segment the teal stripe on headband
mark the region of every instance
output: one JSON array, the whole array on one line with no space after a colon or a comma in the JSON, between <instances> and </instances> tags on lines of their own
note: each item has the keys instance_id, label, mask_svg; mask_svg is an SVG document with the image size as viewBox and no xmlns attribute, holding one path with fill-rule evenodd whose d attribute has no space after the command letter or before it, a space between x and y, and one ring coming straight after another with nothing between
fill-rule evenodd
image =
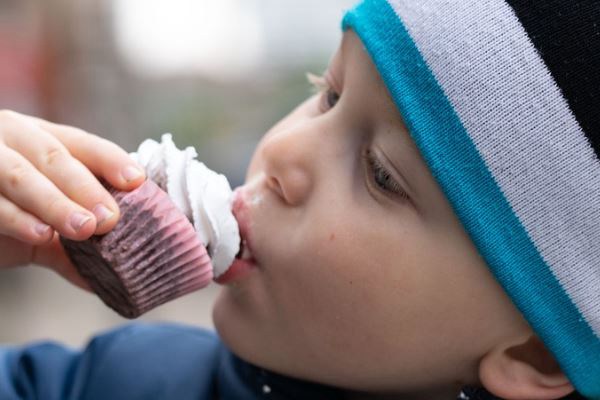
<instances>
[{"instance_id":1,"label":"teal stripe on headband","mask_svg":"<svg viewBox=\"0 0 600 400\"><path fill-rule=\"evenodd\" d=\"M600 342L543 260L491 175L468 134L393 8L384 0L365 0L344 16L343 29L353 28L365 44L395 101L415 142L467 231L494 274L537 333L556 356L563 370L581 393L591 398L600 399Z\"/></svg>"}]
</instances>

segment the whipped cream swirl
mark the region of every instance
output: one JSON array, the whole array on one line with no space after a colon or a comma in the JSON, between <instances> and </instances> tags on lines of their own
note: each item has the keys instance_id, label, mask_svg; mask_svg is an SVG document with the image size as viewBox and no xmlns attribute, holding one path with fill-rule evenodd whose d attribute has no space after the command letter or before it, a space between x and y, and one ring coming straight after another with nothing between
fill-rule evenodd
<instances>
[{"instance_id":1,"label":"whipped cream swirl","mask_svg":"<svg viewBox=\"0 0 600 400\"><path fill-rule=\"evenodd\" d=\"M145 168L146 175L167 193L177 206L188 218L192 222L201 241L205 246L212 260L214 277L218 277L224 273L232 263L240 248L240 236L237 222L232 213L233 192L226 177L211 170L202 163L196 159L197 153L193 147L188 147L180 151L173 142L171 133L162 134L161 143L148 139L141 143L137 151L129 154L133 159Z\"/></svg>"}]
</instances>

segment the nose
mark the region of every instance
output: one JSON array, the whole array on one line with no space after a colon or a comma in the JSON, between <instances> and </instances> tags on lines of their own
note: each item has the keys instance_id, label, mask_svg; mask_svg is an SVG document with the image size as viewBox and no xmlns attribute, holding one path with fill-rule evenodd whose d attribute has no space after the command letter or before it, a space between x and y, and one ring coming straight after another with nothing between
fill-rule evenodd
<instances>
[{"instance_id":1,"label":"nose","mask_svg":"<svg viewBox=\"0 0 600 400\"><path fill-rule=\"evenodd\" d=\"M262 144L262 154L266 183L268 187L290 206L298 206L304 204L308 198L312 189L314 181L314 172L315 148L309 137L311 133L298 131L303 128L297 128L275 132L265 138Z\"/></svg>"}]
</instances>

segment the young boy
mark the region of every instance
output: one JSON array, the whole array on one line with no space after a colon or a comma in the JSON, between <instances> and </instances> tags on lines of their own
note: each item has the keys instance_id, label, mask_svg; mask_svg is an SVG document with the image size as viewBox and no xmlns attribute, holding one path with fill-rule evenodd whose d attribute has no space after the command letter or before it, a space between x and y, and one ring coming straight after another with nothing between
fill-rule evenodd
<instances>
[{"instance_id":1,"label":"young boy","mask_svg":"<svg viewBox=\"0 0 600 400\"><path fill-rule=\"evenodd\" d=\"M365 0L345 16L343 40L323 78L312 78L322 89L271 129L259 144L240 192L237 217L253 257L252 266L224 286L213 312L218 335L187 327L133 325L96 337L82 353L49 344L0 351L0 399L34 398L321 399L440 399L467 398L558 399L578 391L590 399L600 399L600 309L598 260L598 171L596 136L599 122L593 100L600 99L597 61L600 9L592 2L520 1ZM31 262L47 265L85 288L60 249L55 232L77 240L112 229L119 211L93 174L124 190L137 187L144 178L122 150L110 143L75 129L5 111L0 118L0 245L3 267ZM463 385L484 388L462 393Z\"/></svg>"}]
</instances>

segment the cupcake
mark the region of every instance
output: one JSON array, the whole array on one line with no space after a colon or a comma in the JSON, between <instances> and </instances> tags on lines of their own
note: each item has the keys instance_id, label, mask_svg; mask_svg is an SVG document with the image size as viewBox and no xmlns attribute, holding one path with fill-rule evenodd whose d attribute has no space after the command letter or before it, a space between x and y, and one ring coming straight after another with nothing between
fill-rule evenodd
<instances>
[{"instance_id":1,"label":"cupcake","mask_svg":"<svg viewBox=\"0 0 600 400\"><path fill-rule=\"evenodd\" d=\"M130 193L108 188L120 207L121 216L116 226L109 233L92 237L85 241L74 241L61 237L61 242L69 258L91 287L106 304L124 317L134 318L166 302L204 287L227 270L240 248L240 237L237 223L231 211L233 193L226 177L212 171L196 159L197 155L192 146L182 150L177 149L170 134L164 134L160 143L153 140L145 140L135 153L131 153L132 158L145 168L148 180Z\"/></svg>"}]
</instances>

